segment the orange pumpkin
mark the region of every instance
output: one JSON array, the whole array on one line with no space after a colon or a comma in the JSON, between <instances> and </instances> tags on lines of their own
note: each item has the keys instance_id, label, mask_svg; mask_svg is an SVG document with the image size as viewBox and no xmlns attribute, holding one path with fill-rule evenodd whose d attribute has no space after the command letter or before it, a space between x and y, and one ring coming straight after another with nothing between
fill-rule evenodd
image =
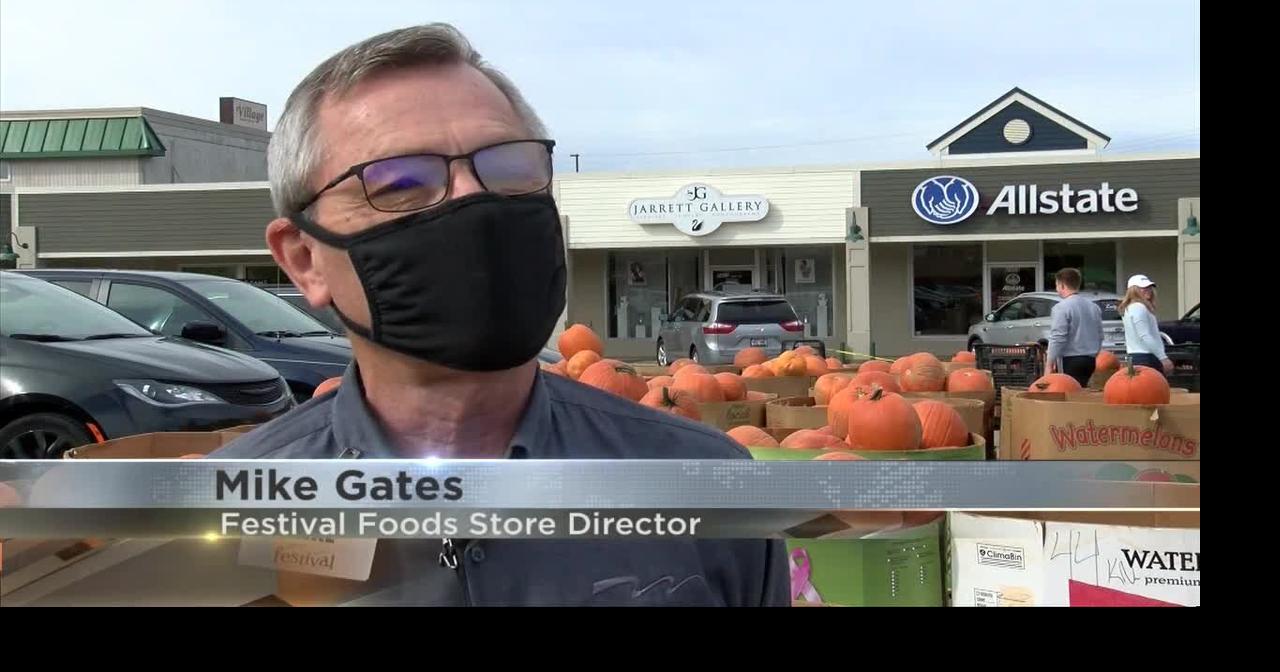
<instances>
[{"instance_id":1,"label":"orange pumpkin","mask_svg":"<svg viewBox=\"0 0 1280 672\"><path fill-rule=\"evenodd\" d=\"M564 377L568 377L567 368L567 360L562 360L554 364L541 366L542 370L552 374Z\"/></svg>"},{"instance_id":2,"label":"orange pumpkin","mask_svg":"<svg viewBox=\"0 0 1280 672\"><path fill-rule=\"evenodd\" d=\"M779 366L775 371L776 375L797 377L802 376L809 375L809 366L805 358L801 357L794 357L787 360L783 360ZM825 374L825 365L822 370Z\"/></svg>"},{"instance_id":3,"label":"orange pumpkin","mask_svg":"<svg viewBox=\"0 0 1280 672\"><path fill-rule=\"evenodd\" d=\"M686 358L680 358L671 363L668 367L668 373L674 374L684 367L690 365L696 364L692 359Z\"/></svg>"},{"instance_id":4,"label":"orange pumpkin","mask_svg":"<svg viewBox=\"0 0 1280 672\"><path fill-rule=\"evenodd\" d=\"M904 397L878 389L872 390L871 394L855 401L849 411L848 422L849 433L848 442L854 450L869 450L886 451L915 450L920 447L922 429L919 417L911 404Z\"/></svg>"},{"instance_id":5,"label":"orange pumpkin","mask_svg":"<svg viewBox=\"0 0 1280 672\"><path fill-rule=\"evenodd\" d=\"M1110 351L1103 350L1098 353L1095 359L1095 369L1098 371L1105 371L1118 370L1121 364L1115 354Z\"/></svg>"},{"instance_id":6,"label":"orange pumpkin","mask_svg":"<svg viewBox=\"0 0 1280 672\"><path fill-rule=\"evenodd\" d=\"M828 373L818 378L814 386L814 396L817 406L823 406L827 405L832 397L851 383L852 377L846 374L832 373Z\"/></svg>"},{"instance_id":7,"label":"orange pumpkin","mask_svg":"<svg viewBox=\"0 0 1280 672\"><path fill-rule=\"evenodd\" d=\"M975 369L966 368L953 371L947 378L946 390L953 392L991 391L995 389L993 382L986 372Z\"/></svg>"},{"instance_id":8,"label":"orange pumpkin","mask_svg":"<svg viewBox=\"0 0 1280 672\"><path fill-rule=\"evenodd\" d=\"M827 406L827 415L828 425L836 437L847 437L848 431L849 413L854 402L871 392L871 387L859 385L851 381L850 383L831 397Z\"/></svg>"},{"instance_id":9,"label":"orange pumpkin","mask_svg":"<svg viewBox=\"0 0 1280 672\"><path fill-rule=\"evenodd\" d=\"M833 436L837 436L830 425L825 425L814 431L822 432Z\"/></svg>"},{"instance_id":10,"label":"orange pumpkin","mask_svg":"<svg viewBox=\"0 0 1280 672\"><path fill-rule=\"evenodd\" d=\"M906 367L910 365L912 356L907 356L905 357L899 358L893 361L890 367L889 372L895 375L900 375L905 371Z\"/></svg>"},{"instance_id":11,"label":"orange pumpkin","mask_svg":"<svg viewBox=\"0 0 1280 672\"><path fill-rule=\"evenodd\" d=\"M877 385L883 388L887 392L892 392L897 393L901 392L897 377L892 374L881 371L872 371L860 372L853 379L853 384L863 386L869 390L873 385Z\"/></svg>"},{"instance_id":12,"label":"orange pumpkin","mask_svg":"<svg viewBox=\"0 0 1280 672\"><path fill-rule=\"evenodd\" d=\"M632 400L638 402L650 390L643 377L638 374L630 377L629 381L630 389L626 396Z\"/></svg>"},{"instance_id":13,"label":"orange pumpkin","mask_svg":"<svg viewBox=\"0 0 1280 672\"><path fill-rule=\"evenodd\" d=\"M903 371L900 377L900 386L903 391L912 392L935 392L942 391L945 387L947 375L945 369L937 359L931 356L914 355L911 362Z\"/></svg>"},{"instance_id":14,"label":"orange pumpkin","mask_svg":"<svg viewBox=\"0 0 1280 672\"><path fill-rule=\"evenodd\" d=\"M693 374L682 377L677 376L673 385L672 389L684 392L692 397L697 403L706 403L721 402L725 400L723 391L718 381L711 374Z\"/></svg>"},{"instance_id":15,"label":"orange pumpkin","mask_svg":"<svg viewBox=\"0 0 1280 672\"><path fill-rule=\"evenodd\" d=\"M593 350L583 350L570 357L566 366L566 372L571 379L578 380L588 367L603 360L601 355Z\"/></svg>"},{"instance_id":16,"label":"orange pumpkin","mask_svg":"<svg viewBox=\"0 0 1280 672\"><path fill-rule=\"evenodd\" d=\"M683 366L673 374L674 380L680 380L683 376L694 375L710 375L710 372L704 367L695 363Z\"/></svg>"},{"instance_id":17,"label":"orange pumpkin","mask_svg":"<svg viewBox=\"0 0 1280 672\"><path fill-rule=\"evenodd\" d=\"M834 357L828 357L825 361L826 365L829 370L835 370L844 368L843 363L838 359Z\"/></svg>"},{"instance_id":18,"label":"orange pumpkin","mask_svg":"<svg viewBox=\"0 0 1280 672\"><path fill-rule=\"evenodd\" d=\"M1103 394L1104 403L1126 405L1132 404L1141 405L1152 405L1169 404L1171 395L1170 386L1164 376L1154 368L1138 365L1129 364L1129 366L1117 372L1110 377L1104 387Z\"/></svg>"},{"instance_id":19,"label":"orange pumpkin","mask_svg":"<svg viewBox=\"0 0 1280 672\"><path fill-rule=\"evenodd\" d=\"M609 359L604 359L588 366L579 377L579 382L610 392L617 395L629 398L635 389L632 385L632 380L638 377L634 368L617 360Z\"/></svg>"},{"instance_id":20,"label":"orange pumpkin","mask_svg":"<svg viewBox=\"0 0 1280 672\"><path fill-rule=\"evenodd\" d=\"M848 445L838 437L814 429L800 429L784 438L779 444L781 448L811 450L832 450L841 449L848 450Z\"/></svg>"},{"instance_id":21,"label":"orange pumpkin","mask_svg":"<svg viewBox=\"0 0 1280 672\"><path fill-rule=\"evenodd\" d=\"M592 351L600 355L604 352L603 343L593 330L582 324L574 324L565 330L558 339L558 348L562 356L566 359L570 359L581 351Z\"/></svg>"},{"instance_id":22,"label":"orange pumpkin","mask_svg":"<svg viewBox=\"0 0 1280 672\"><path fill-rule=\"evenodd\" d=\"M913 405L920 421L922 430L920 447L926 449L952 447L961 447L969 445L969 432L963 419L953 406L944 402L928 399L917 400Z\"/></svg>"},{"instance_id":23,"label":"orange pumpkin","mask_svg":"<svg viewBox=\"0 0 1280 672\"><path fill-rule=\"evenodd\" d=\"M714 374L714 378L721 387L725 401L737 401L745 399L747 391L745 384L740 376L736 374L728 372Z\"/></svg>"},{"instance_id":24,"label":"orange pumpkin","mask_svg":"<svg viewBox=\"0 0 1280 672\"><path fill-rule=\"evenodd\" d=\"M810 346L801 346L794 348L794 352L798 355L803 357L812 356L816 355L816 351Z\"/></svg>"},{"instance_id":25,"label":"orange pumpkin","mask_svg":"<svg viewBox=\"0 0 1280 672\"><path fill-rule=\"evenodd\" d=\"M960 351L954 354L951 361L955 363L967 363L976 364L976 355L973 351Z\"/></svg>"},{"instance_id":26,"label":"orange pumpkin","mask_svg":"<svg viewBox=\"0 0 1280 672\"><path fill-rule=\"evenodd\" d=\"M743 368L764 363L768 358L763 348L755 347L749 347L735 354L733 365L738 367Z\"/></svg>"},{"instance_id":27,"label":"orange pumpkin","mask_svg":"<svg viewBox=\"0 0 1280 672\"><path fill-rule=\"evenodd\" d=\"M879 360L869 360L860 364L856 372L860 373L874 371L890 372L892 365L890 362Z\"/></svg>"},{"instance_id":28,"label":"orange pumpkin","mask_svg":"<svg viewBox=\"0 0 1280 672\"><path fill-rule=\"evenodd\" d=\"M805 367L807 376L821 376L828 373L828 368L825 360L815 355L804 356Z\"/></svg>"},{"instance_id":29,"label":"orange pumpkin","mask_svg":"<svg viewBox=\"0 0 1280 672\"><path fill-rule=\"evenodd\" d=\"M1068 375L1060 373L1047 374L1036 380L1028 389L1033 392L1071 393L1083 390L1081 386L1076 379Z\"/></svg>"},{"instance_id":30,"label":"orange pumpkin","mask_svg":"<svg viewBox=\"0 0 1280 672\"><path fill-rule=\"evenodd\" d=\"M647 380L647 387L650 389L663 386L670 386L674 384L674 378L671 376L657 376Z\"/></svg>"},{"instance_id":31,"label":"orange pumpkin","mask_svg":"<svg viewBox=\"0 0 1280 672\"><path fill-rule=\"evenodd\" d=\"M205 454L193 453L191 454L185 454L178 457L177 459L201 459L205 458Z\"/></svg>"},{"instance_id":32,"label":"orange pumpkin","mask_svg":"<svg viewBox=\"0 0 1280 672\"><path fill-rule=\"evenodd\" d=\"M752 365L745 368L742 373L742 378L772 378L774 375L771 369L762 364L760 365Z\"/></svg>"},{"instance_id":33,"label":"orange pumpkin","mask_svg":"<svg viewBox=\"0 0 1280 672\"><path fill-rule=\"evenodd\" d=\"M340 385L342 381L342 377L332 377L323 381L315 387L312 396L313 398L322 396L337 389Z\"/></svg>"},{"instance_id":34,"label":"orange pumpkin","mask_svg":"<svg viewBox=\"0 0 1280 672\"><path fill-rule=\"evenodd\" d=\"M829 450L814 458L815 461L848 461L865 460L865 458L847 450L839 449L834 450Z\"/></svg>"},{"instance_id":35,"label":"orange pumpkin","mask_svg":"<svg viewBox=\"0 0 1280 672\"><path fill-rule=\"evenodd\" d=\"M659 410L697 421L701 420L696 401L692 396L684 392L668 387L653 388L640 400L640 404Z\"/></svg>"},{"instance_id":36,"label":"orange pumpkin","mask_svg":"<svg viewBox=\"0 0 1280 672\"><path fill-rule=\"evenodd\" d=\"M757 427L747 425L743 425L732 428L727 432L728 436L740 444L747 447L758 447L775 448L779 446L778 441L768 433Z\"/></svg>"}]
</instances>

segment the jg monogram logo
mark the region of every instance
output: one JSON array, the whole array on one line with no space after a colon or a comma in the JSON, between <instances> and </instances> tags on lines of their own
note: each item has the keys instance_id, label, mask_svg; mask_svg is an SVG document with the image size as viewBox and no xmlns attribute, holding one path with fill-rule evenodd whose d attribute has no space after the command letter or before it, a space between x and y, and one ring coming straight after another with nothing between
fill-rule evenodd
<instances>
[{"instance_id":1,"label":"jg monogram logo","mask_svg":"<svg viewBox=\"0 0 1280 672\"><path fill-rule=\"evenodd\" d=\"M740 222L759 221L768 214L769 202L762 196L751 195L739 196L726 196L710 185L695 183L681 188L671 199L636 199L629 204L629 212L631 220L642 225L671 223L680 231L691 236L703 236L715 232L724 222Z\"/></svg>"}]
</instances>

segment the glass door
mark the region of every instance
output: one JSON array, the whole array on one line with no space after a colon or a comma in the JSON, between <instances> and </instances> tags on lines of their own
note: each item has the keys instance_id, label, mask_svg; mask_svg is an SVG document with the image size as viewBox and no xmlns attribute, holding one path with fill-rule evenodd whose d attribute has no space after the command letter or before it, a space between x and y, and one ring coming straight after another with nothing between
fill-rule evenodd
<instances>
[{"instance_id":1,"label":"glass door","mask_svg":"<svg viewBox=\"0 0 1280 672\"><path fill-rule=\"evenodd\" d=\"M1040 277L1040 264L1035 262L1000 262L987 264L986 283L988 288L985 293L986 301L984 312L994 311L1019 295L1028 292L1038 291L1037 283Z\"/></svg>"}]
</instances>

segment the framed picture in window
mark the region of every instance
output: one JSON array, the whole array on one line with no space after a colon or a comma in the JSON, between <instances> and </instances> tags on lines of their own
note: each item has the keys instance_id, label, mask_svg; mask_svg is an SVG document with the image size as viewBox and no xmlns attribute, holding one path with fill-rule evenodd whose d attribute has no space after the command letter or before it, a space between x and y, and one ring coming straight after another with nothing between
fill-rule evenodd
<instances>
[{"instance_id":1,"label":"framed picture in window","mask_svg":"<svg viewBox=\"0 0 1280 672\"><path fill-rule=\"evenodd\" d=\"M632 261L628 267L628 286L641 287L647 286L647 279L644 267L639 261Z\"/></svg>"},{"instance_id":2,"label":"framed picture in window","mask_svg":"<svg viewBox=\"0 0 1280 672\"><path fill-rule=\"evenodd\" d=\"M816 267L815 260L810 258L795 259L795 282L798 284L814 284L816 281Z\"/></svg>"}]
</instances>

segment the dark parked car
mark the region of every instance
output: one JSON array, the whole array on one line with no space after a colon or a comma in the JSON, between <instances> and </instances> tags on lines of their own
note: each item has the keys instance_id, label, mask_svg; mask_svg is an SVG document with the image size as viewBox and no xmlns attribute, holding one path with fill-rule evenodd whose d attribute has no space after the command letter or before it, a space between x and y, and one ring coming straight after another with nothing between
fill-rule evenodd
<instances>
[{"instance_id":1,"label":"dark parked car","mask_svg":"<svg viewBox=\"0 0 1280 672\"><path fill-rule=\"evenodd\" d=\"M157 431L202 431L266 421L296 405L286 383L275 369L249 356L176 337L158 336L113 311L71 291L40 280L13 273L0 273L0 422L0 459L60 457L66 449L99 440Z\"/></svg>"},{"instance_id":2,"label":"dark parked car","mask_svg":"<svg viewBox=\"0 0 1280 672\"><path fill-rule=\"evenodd\" d=\"M345 333L345 326L331 308L325 307L319 309L312 307L298 288L290 284L279 284L277 285L257 285L262 289L283 299L292 305L310 315L327 326L336 333Z\"/></svg>"},{"instance_id":3,"label":"dark parked car","mask_svg":"<svg viewBox=\"0 0 1280 672\"><path fill-rule=\"evenodd\" d=\"M1197 304L1181 318L1174 321L1161 322L1159 326L1161 331L1169 337L1173 344L1200 343L1200 304Z\"/></svg>"},{"instance_id":4,"label":"dark parked car","mask_svg":"<svg viewBox=\"0 0 1280 672\"><path fill-rule=\"evenodd\" d=\"M22 272L64 286L109 307L159 335L178 336L242 352L270 364L282 374L298 401L309 399L313 388L326 379L341 375L352 356L348 340L283 299L242 281L215 276L175 272L42 269Z\"/></svg>"}]
</instances>

